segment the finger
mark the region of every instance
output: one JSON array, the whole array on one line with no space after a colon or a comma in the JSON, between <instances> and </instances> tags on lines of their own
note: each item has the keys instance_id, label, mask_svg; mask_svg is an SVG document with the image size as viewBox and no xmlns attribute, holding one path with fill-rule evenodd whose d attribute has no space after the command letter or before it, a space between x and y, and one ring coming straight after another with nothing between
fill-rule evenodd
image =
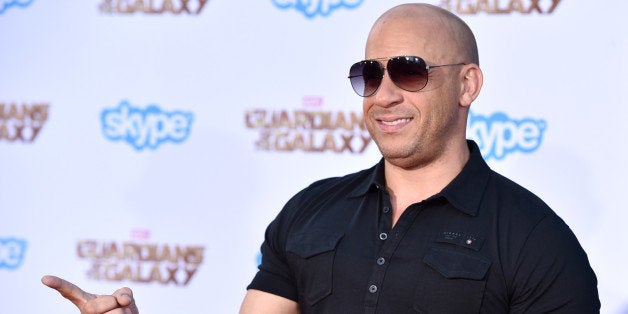
<instances>
[{"instance_id":1,"label":"finger","mask_svg":"<svg viewBox=\"0 0 628 314\"><path fill-rule=\"evenodd\" d=\"M131 289L127 287L125 287L115 291L112 295L115 297L119 305L123 307L126 307L130 305L134 304L134 302L133 293Z\"/></svg>"},{"instance_id":2,"label":"finger","mask_svg":"<svg viewBox=\"0 0 628 314\"><path fill-rule=\"evenodd\" d=\"M84 305L81 309L81 313L88 314L113 313L124 313L123 307L118 303L117 298L111 295L98 296L99 297L84 304Z\"/></svg>"},{"instance_id":3,"label":"finger","mask_svg":"<svg viewBox=\"0 0 628 314\"><path fill-rule=\"evenodd\" d=\"M134 303L132 290L126 287L117 290L111 295L107 295L101 296L85 304L82 310L82 313L89 314L95 313L116 314L123 314L130 313L132 314L139 313Z\"/></svg>"},{"instance_id":4,"label":"finger","mask_svg":"<svg viewBox=\"0 0 628 314\"><path fill-rule=\"evenodd\" d=\"M56 290L65 298L71 301L75 305L80 308L88 301L97 297L92 294L86 292L81 289L77 286L65 280L55 276L45 275L41 280L43 284L51 288Z\"/></svg>"},{"instance_id":5,"label":"finger","mask_svg":"<svg viewBox=\"0 0 628 314\"><path fill-rule=\"evenodd\" d=\"M135 303L132 290L128 287L124 287L114 292L114 296L117 298L118 304L124 307L124 314L138 314L139 312Z\"/></svg>"},{"instance_id":6,"label":"finger","mask_svg":"<svg viewBox=\"0 0 628 314\"><path fill-rule=\"evenodd\" d=\"M102 314L136 314L139 312L133 312L129 309L127 308L121 309L123 308L119 308Z\"/></svg>"}]
</instances>

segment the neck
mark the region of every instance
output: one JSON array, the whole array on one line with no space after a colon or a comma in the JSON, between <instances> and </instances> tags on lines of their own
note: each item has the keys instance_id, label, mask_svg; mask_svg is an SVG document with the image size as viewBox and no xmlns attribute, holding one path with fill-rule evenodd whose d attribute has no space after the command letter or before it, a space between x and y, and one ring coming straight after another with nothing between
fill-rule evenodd
<instances>
[{"instance_id":1,"label":"neck","mask_svg":"<svg viewBox=\"0 0 628 314\"><path fill-rule=\"evenodd\" d=\"M465 141L461 144L445 152L436 159L430 162L410 168L401 167L385 159L385 174L387 189L390 194L393 211L393 226L408 206L422 201L438 193L454 179L460 172L469 159L469 151Z\"/></svg>"}]
</instances>

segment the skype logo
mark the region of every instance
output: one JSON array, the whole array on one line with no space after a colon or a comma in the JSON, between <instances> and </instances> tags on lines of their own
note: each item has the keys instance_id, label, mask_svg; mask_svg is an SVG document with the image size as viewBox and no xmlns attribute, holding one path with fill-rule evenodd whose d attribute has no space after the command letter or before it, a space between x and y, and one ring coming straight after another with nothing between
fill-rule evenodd
<instances>
[{"instance_id":1,"label":"skype logo","mask_svg":"<svg viewBox=\"0 0 628 314\"><path fill-rule=\"evenodd\" d=\"M102 130L106 138L112 141L125 141L138 151L148 148L154 150L164 143L168 142L177 143L181 143L187 139L191 131L191 127L193 120L193 114L189 112L177 111L168 112L161 109L156 105L152 104L143 109L134 107L127 101L122 101L117 108L110 109L106 109L101 113Z\"/></svg>"},{"instance_id":2,"label":"skype logo","mask_svg":"<svg viewBox=\"0 0 628 314\"><path fill-rule=\"evenodd\" d=\"M514 152L531 153L537 150L540 146L542 142L544 133L547 127L547 123L542 119L525 118L520 120L512 119L502 112L496 112L489 116L476 115L470 111L468 120L467 133L467 137L477 142L482 155L488 160L492 158L498 160L505 158L509 154Z\"/></svg>"},{"instance_id":3,"label":"skype logo","mask_svg":"<svg viewBox=\"0 0 628 314\"><path fill-rule=\"evenodd\" d=\"M25 240L18 239L14 238L5 238L7 239L0 238L0 269L5 268L12 270L17 269L23 262L27 244Z\"/></svg>"},{"instance_id":4,"label":"skype logo","mask_svg":"<svg viewBox=\"0 0 628 314\"><path fill-rule=\"evenodd\" d=\"M12 7L26 8L27 7L32 4L33 0L0 0L0 14L2 14L7 10Z\"/></svg>"},{"instance_id":5,"label":"skype logo","mask_svg":"<svg viewBox=\"0 0 628 314\"><path fill-rule=\"evenodd\" d=\"M342 8L354 9L361 5L364 0L272 0L273 4L280 9L284 10L291 9L297 10L304 14L306 18L311 19L317 16L327 17L335 10Z\"/></svg>"}]
</instances>

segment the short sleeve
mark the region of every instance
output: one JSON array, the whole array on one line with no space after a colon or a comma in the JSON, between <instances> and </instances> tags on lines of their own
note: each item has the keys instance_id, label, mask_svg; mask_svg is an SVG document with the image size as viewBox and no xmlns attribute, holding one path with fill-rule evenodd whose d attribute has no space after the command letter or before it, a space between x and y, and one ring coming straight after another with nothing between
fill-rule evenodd
<instances>
[{"instance_id":1,"label":"short sleeve","mask_svg":"<svg viewBox=\"0 0 628 314\"><path fill-rule=\"evenodd\" d=\"M298 294L294 278L287 262L285 250L289 225L287 217L291 211L291 206L295 201L296 196L292 200L287 203L279 214L269 225L266 230L264 240L261 246L261 252L262 256L261 263L258 267L258 271L247 289L255 289L277 295L292 300L297 301Z\"/></svg>"},{"instance_id":2,"label":"short sleeve","mask_svg":"<svg viewBox=\"0 0 628 314\"><path fill-rule=\"evenodd\" d=\"M567 225L557 215L547 215L530 233L522 250L516 262L514 277L510 291L510 313L600 313L600 303L597 288L597 279L590 265L586 254L580 245L576 237Z\"/></svg>"}]
</instances>

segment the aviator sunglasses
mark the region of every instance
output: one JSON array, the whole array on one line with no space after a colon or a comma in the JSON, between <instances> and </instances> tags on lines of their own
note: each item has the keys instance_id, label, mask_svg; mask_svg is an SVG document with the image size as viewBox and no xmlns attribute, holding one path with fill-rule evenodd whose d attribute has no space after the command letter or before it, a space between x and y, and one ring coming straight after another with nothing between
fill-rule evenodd
<instances>
[{"instance_id":1,"label":"aviator sunglasses","mask_svg":"<svg viewBox=\"0 0 628 314\"><path fill-rule=\"evenodd\" d=\"M396 86L406 91L415 92L419 91L427 85L428 79L428 73L430 69L440 67L464 65L467 63L461 63L438 65L427 65L422 58L415 56L396 56L388 58L379 58L360 61L352 65L348 77L354 90L359 96L368 97L375 94L381 84L385 71L387 71L390 78ZM386 67L379 61L388 60Z\"/></svg>"}]
</instances>

